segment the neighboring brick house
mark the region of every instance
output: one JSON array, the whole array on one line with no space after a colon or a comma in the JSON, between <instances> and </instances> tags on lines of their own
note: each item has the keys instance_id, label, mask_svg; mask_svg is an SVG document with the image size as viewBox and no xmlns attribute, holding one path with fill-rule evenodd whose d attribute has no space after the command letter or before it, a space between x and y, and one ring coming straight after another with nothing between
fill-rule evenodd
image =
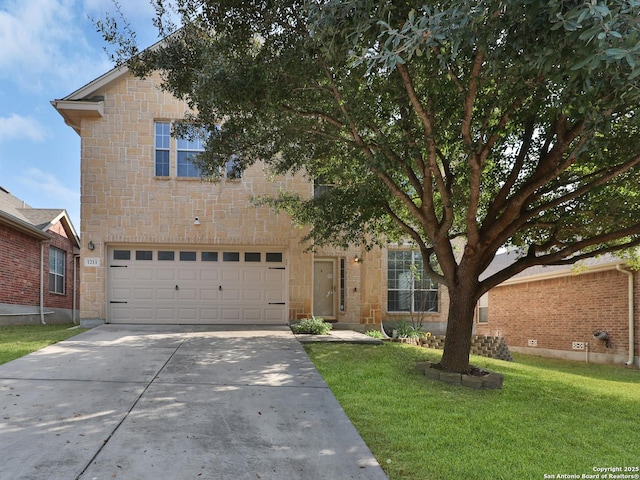
<instances>
[{"instance_id":1,"label":"neighboring brick house","mask_svg":"<svg viewBox=\"0 0 640 480\"><path fill-rule=\"evenodd\" d=\"M628 269L624 260L608 255L583 261L577 266L564 266L532 267L491 290L479 303L476 327L476 334L504 337L511 351L568 359L601 363L635 364L640 367L640 284L640 275ZM515 251L497 256L485 275L502 268L514 260ZM606 332L607 340L594 338L595 332Z\"/></svg>"},{"instance_id":2,"label":"neighboring brick house","mask_svg":"<svg viewBox=\"0 0 640 480\"><path fill-rule=\"evenodd\" d=\"M310 196L314 194L313 180L301 174L293 176L275 176L261 163L257 163L237 178L232 169L227 168L222 181L214 183L202 179L188 156L202 149L201 143L171 137L172 123L184 120L188 105L160 89L159 75L138 79L123 68L113 70L52 104L81 138L81 217L83 237L81 248L81 320L113 323L181 323L185 324L284 323L314 314L349 326L379 323L382 319L408 318L406 312L421 303L430 311L423 318L432 326L443 326L448 305L446 291L436 285L425 286L414 296L410 263L420 261L419 256L405 248L365 250L321 248L311 254L301 242L305 230L293 225L288 215L249 203L253 195L277 194L282 189Z\"/></svg>"},{"instance_id":3,"label":"neighboring brick house","mask_svg":"<svg viewBox=\"0 0 640 480\"><path fill-rule=\"evenodd\" d=\"M0 186L0 325L51 323L69 323L75 320L78 303L76 288L78 281L78 259L80 243L74 228L65 210L57 209L39 209L33 208L11 194L4 188Z\"/></svg>"}]
</instances>

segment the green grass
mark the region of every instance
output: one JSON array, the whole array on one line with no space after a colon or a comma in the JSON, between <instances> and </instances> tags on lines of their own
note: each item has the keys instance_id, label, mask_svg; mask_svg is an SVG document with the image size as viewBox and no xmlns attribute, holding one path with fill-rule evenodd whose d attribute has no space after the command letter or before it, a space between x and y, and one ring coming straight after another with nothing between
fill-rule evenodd
<instances>
[{"instance_id":1,"label":"green grass","mask_svg":"<svg viewBox=\"0 0 640 480\"><path fill-rule=\"evenodd\" d=\"M414 371L414 366L419 361L439 359L441 352L395 343L386 343L382 346L335 344L310 344L304 347L391 480L459 479L543 479L545 475L570 474L594 474L593 467L638 467L640 459L640 371L622 367L553 360L516 354L514 363L472 356L472 363L505 375L503 390L480 391L430 380Z\"/></svg>"},{"instance_id":2,"label":"green grass","mask_svg":"<svg viewBox=\"0 0 640 480\"><path fill-rule=\"evenodd\" d=\"M78 334L87 329L75 328L69 324L63 324L61 325L47 325L11 326L0 326L0 365L50 345Z\"/></svg>"}]
</instances>

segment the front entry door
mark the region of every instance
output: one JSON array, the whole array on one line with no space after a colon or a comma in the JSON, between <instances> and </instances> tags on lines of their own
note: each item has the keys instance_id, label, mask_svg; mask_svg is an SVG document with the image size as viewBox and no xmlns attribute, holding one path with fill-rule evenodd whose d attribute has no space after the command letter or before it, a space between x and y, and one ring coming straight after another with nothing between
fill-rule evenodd
<instances>
[{"instance_id":1,"label":"front entry door","mask_svg":"<svg viewBox=\"0 0 640 480\"><path fill-rule=\"evenodd\" d=\"M332 259L322 259L320 260L314 260L314 279L313 302L313 315L327 319L336 319L336 292L337 290L335 268L335 261Z\"/></svg>"}]
</instances>

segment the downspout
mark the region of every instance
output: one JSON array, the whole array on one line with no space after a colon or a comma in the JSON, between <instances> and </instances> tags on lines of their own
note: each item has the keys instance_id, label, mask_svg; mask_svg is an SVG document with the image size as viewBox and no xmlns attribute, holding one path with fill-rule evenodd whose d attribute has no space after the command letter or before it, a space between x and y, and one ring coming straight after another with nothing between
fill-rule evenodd
<instances>
[{"instance_id":1,"label":"downspout","mask_svg":"<svg viewBox=\"0 0 640 480\"><path fill-rule=\"evenodd\" d=\"M41 244L41 248L40 255L41 253L40 264L40 321L42 325L46 325L44 314L44 251L45 243L48 243L43 241Z\"/></svg>"},{"instance_id":2,"label":"downspout","mask_svg":"<svg viewBox=\"0 0 640 480\"><path fill-rule=\"evenodd\" d=\"M635 335L634 328L634 274L624 269L619 265L616 265L616 270L627 275L628 277L628 296L629 300L628 305L628 312L629 348L628 360L626 363L627 366L632 366L634 363L635 354L634 335Z\"/></svg>"}]
</instances>

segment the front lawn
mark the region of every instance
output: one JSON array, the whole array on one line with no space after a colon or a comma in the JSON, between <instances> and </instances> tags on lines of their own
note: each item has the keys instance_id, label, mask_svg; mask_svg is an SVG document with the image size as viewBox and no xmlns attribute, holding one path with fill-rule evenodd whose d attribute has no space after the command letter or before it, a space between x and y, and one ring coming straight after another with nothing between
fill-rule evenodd
<instances>
[{"instance_id":1,"label":"front lawn","mask_svg":"<svg viewBox=\"0 0 640 480\"><path fill-rule=\"evenodd\" d=\"M0 326L0 365L23 356L50 345L78 334L86 330L69 324L64 324L60 325Z\"/></svg>"},{"instance_id":2,"label":"front lawn","mask_svg":"<svg viewBox=\"0 0 640 480\"><path fill-rule=\"evenodd\" d=\"M442 352L402 344L386 343L381 346L337 344L309 344L304 347L391 480L416 480L593 478L600 473L595 468L617 467L630 469L626 478L639 478L640 450L640 371L622 367L553 360L514 354L515 363L472 356L472 363L505 375L503 390L474 390L430 380L414 371L414 365L421 360L437 361Z\"/></svg>"}]
</instances>

